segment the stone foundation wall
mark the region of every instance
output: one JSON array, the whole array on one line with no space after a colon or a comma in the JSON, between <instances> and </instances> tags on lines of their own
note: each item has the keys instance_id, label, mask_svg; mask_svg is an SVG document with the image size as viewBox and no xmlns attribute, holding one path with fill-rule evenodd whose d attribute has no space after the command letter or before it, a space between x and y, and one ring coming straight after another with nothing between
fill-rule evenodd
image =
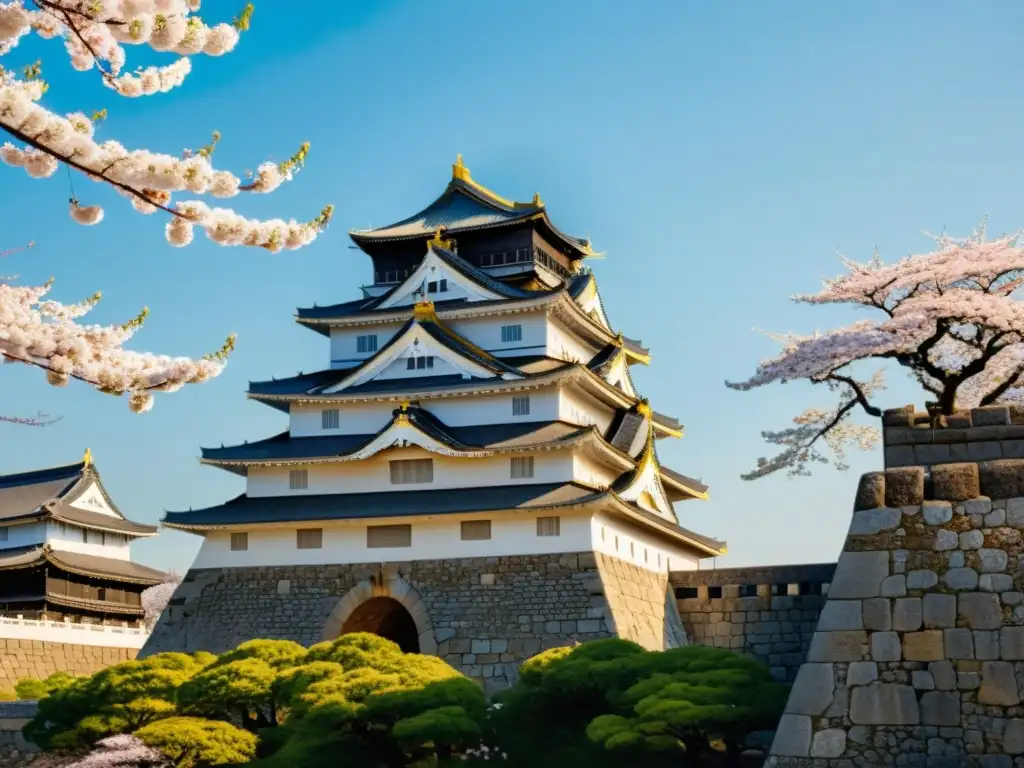
<instances>
[{"instance_id":1,"label":"stone foundation wall","mask_svg":"<svg viewBox=\"0 0 1024 768\"><path fill-rule=\"evenodd\" d=\"M827 591L835 570L835 563L785 566L767 566L699 571L674 572L669 576L677 598L676 604L687 634L696 643L731 649L753 656L770 666L773 677L782 682L792 682L804 661L825 600L822 593ZM698 592L696 597L686 597L694 591Z\"/></svg>"},{"instance_id":2,"label":"stone foundation wall","mask_svg":"<svg viewBox=\"0 0 1024 768\"><path fill-rule=\"evenodd\" d=\"M923 467L896 468L862 477L852 522L805 662L796 677L767 765L808 768L847 768L851 766L902 766L1007 768L1024 764L1024 508L1024 461L1003 459L984 463L953 463Z\"/></svg>"},{"instance_id":3,"label":"stone foundation wall","mask_svg":"<svg viewBox=\"0 0 1024 768\"><path fill-rule=\"evenodd\" d=\"M888 411L883 415L885 464L886 468L902 466L930 466L938 464L1024 458L1024 406L986 406L944 417L935 424L927 412L916 411L912 405L907 407Z\"/></svg>"},{"instance_id":4,"label":"stone foundation wall","mask_svg":"<svg viewBox=\"0 0 1024 768\"><path fill-rule=\"evenodd\" d=\"M18 752L26 754L38 751L38 747L25 739L22 733L22 729L35 715L37 711L36 701L14 701L12 702L0 702L0 748L12 748Z\"/></svg>"},{"instance_id":5,"label":"stone foundation wall","mask_svg":"<svg viewBox=\"0 0 1024 768\"><path fill-rule=\"evenodd\" d=\"M6 639L0 638L0 689L12 689L19 680L27 678L42 679L56 672L64 672L76 676L87 676L114 664L135 658L138 649L104 647L30 640Z\"/></svg>"},{"instance_id":6,"label":"stone foundation wall","mask_svg":"<svg viewBox=\"0 0 1024 768\"><path fill-rule=\"evenodd\" d=\"M667 573L656 573L614 557L598 553L596 557L604 598L607 604L608 627L611 634L635 642L648 649L657 650L687 645L687 635L675 604L673 592Z\"/></svg>"}]
</instances>

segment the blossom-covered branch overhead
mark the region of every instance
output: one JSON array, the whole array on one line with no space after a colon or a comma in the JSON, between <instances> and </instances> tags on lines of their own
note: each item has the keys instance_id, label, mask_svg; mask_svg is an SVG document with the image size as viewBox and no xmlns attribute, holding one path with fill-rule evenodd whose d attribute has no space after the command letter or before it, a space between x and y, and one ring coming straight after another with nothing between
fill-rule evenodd
<instances>
[{"instance_id":1,"label":"blossom-covered branch overhead","mask_svg":"<svg viewBox=\"0 0 1024 768\"><path fill-rule=\"evenodd\" d=\"M146 412L153 406L153 392L172 392L187 384L200 383L221 374L234 345L235 337L230 335L221 348L215 352L197 360L128 350L123 346L142 326L149 312L144 308L135 319L116 325L83 325L76 321L95 307L102 297L99 292L76 304L66 304L46 298L53 283L52 279L42 286L15 286L6 279L0 279L0 359L5 363L22 363L42 368L51 384L64 387L72 378L88 383L103 393L128 396L129 407L136 413ZM33 419L9 416L0 420L16 423L40 425L47 422L45 417Z\"/></svg>"},{"instance_id":2,"label":"blossom-covered branch overhead","mask_svg":"<svg viewBox=\"0 0 1024 768\"><path fill-rule=\"evenodd\" d=\"M938 419L959 409L1002 402L1024 402L1024 310L1012 294L1024 281L1024 248L1018 246L1019 233L987 240L985 221L968 238L929 235L938 245L933 252L910 256L887 266L876 255L864 265L842 258L849 273L824 282L821 292L793 297L796 302L811 304L847 304L879 311L880 320L862 320L832 331L805 336L773 335L783 346L782 354L761 363L752 377L742 382L725 382L731 389L748 390L775 382L802 380L825 385L839 394L838 407L827 411L808 410L794 419L795 426L784 431L763 433L767 442L783 448L773 459L760 459L757 469L743 477L751 480L786 468L790 474L806 474L809 463L829 461L819 450L821 440L833 451L837 466L844 469L843 452L851 444L867 450L878 443L877 429L851 424L850 417L858 408L874 418L882 414L871 398L885 385L880 371L867 380L855 378L850 366L870 359L891 360L904 367L934 399L928 405Z\"/></svg>"},{"instance_id":3,"label":"blossom-covered branch overhead","mask_svg":"<svg viewBox=\"0 0 1024 768\"><path fill-rule=\"evenodd\" d=\"M263 162L245 182L230 171L218 169L210 162L219 134L203 149L178 156L142 149L130 150L114 140L99 141L94 134L104 113L59 115L40 104L47 89L38 63L25 68L21 76L0 67L0 128L15 141L0 145L0 159L36 178L51 177L62 164L112 188L129 199L138 212L149 214L160 210L172 216L166 227L166 237L173 246L189 245L198 226L217 244L257 246L275 252L309 245L328 224L334 209L329 205L309 221L249 219L228 208L212 207L201 200L172 198L178 192L224 199L246 192L266 195L292 179L303 165L310 147L305 143L290 159L279 163ZM97 69L106 85L121 96L136 97L166 92L182 84L191 71L190 57L200 55L220 56L232 51L251 20L251 4L230 24L206 25L196 14L200 0L108 0L102 3L79 0L0 1L0 56L14 49L25 35L34 33L43 38L62 38L75 70ZM180 58L167 65L125 72L126 45L146 46L155 51L176 53ZM69 211L76 222L89 226L101 222L104 211L97 205L81 205L73 195Z\"/></svg>"}]
</instances>

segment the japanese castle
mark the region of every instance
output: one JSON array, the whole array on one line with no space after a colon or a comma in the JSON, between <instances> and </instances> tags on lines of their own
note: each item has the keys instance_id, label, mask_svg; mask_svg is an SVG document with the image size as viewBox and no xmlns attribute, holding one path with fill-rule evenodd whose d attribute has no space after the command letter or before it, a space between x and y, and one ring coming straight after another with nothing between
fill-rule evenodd
<instances>
[{"instance_id":1,"label":"japanese castle","mask_svg":"<svg viewBox=\"0 0 1024 768\"><path fill-rule=\"evenodd\" d=\"M65 466L0 476L0 637L108 646L141 647L147 633L142 631L142 591L167 579L163 572L132 562L129 544L139 538L155 536L158 528L130 521L118 510L105 489L88 450L82 461ZM89 632L73 631L80 625L90 625ZM132 627L136 632L102 630Z\"/></svg>"},{"instance_id":2,"label":"japanese castle","mask_svg":"<svg viewBox=\"0 0 1024 768\"><path fill-rule=\"evenodd\" d=\"M526 203L508 201L474 181L459 157L444 193L418 213L385 227L349 232L354 243L373 261L373 281L356 301L298 309L297 323L330 339L330 364L314 373L250 383L247 397L288 414L288 430L257 442L202 450L201 462L246 477L246 492L214 507L166 513L164 525L205 537L192 569L375 563L599 551L657 573L696 568L699 560L724 553L725 544L679 526L673 503L707 497L707 488L698 481L662 466L657 457L658 440L683 436L679 421L654 411L634 387L629 367L650 362L649 350L618 332L609 320L586 259L597 255L588 240L567 235L555 226L539 196Z\"/></svg>"}]
</instances>

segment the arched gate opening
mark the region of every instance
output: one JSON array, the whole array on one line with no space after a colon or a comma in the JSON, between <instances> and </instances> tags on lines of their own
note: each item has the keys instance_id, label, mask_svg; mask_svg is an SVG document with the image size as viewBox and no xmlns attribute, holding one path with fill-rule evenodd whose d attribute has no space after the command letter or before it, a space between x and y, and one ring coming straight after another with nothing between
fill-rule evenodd
<instances>
[{"instance_id":1,"label":"arched gate opening","mask_svg":"<svg viewBox=\"0 0 1024 768\"><path fill-rule=\"evenodd\" d=\"M378 635L394 642L406 653L420 653L420 648L417 627L411 614L399 601L389 597L380 596L371 598L354 609L342 625L341 634L357 632L366 632Z\"/></svg>"}]
</instances>

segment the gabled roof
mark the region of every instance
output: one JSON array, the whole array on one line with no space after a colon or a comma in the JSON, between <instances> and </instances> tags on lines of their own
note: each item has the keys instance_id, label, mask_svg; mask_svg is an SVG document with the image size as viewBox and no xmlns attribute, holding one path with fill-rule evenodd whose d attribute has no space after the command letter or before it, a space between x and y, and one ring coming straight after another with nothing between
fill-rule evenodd
<instances>
[{"instance_id":1,"label":"gabled roof","mask_svg":"<svg viewBox=\"0 0 1024 768\"><path fill-rule=\"evenodd\" d=\"M93 529L121 533L128 536L151 536L157 533L157 527L140 524L127 519L117 508L103 486L98 472L92 462L91 455L87 450L85 459L78 463L46 469L0 476L0 524L19 524L41 519L49 519ZM87 495L92 499L93 489L99 494L98 503L108 511L97 511L83 504Z\"/></svg>"},{"instance_id":2,"label":"gabled roof","mask_svg":"<svg viewBox=\"0 0 1024 768\"><path fill-rule=\"evenodd\" d=\"M153 585L164 582L167 577L166 573L130 561L53 549L47 545L0 550L0 571L32 568L45 564L50 564L59 569L72 574L145 585Z\"/></svg>"},{"instance_id":3,"label":"gabled roof","mask_svg":"<svg viewBox=\"0 0 1024 768\"><path fill-rule=\"evenodd\" d=\"M366 230L349 230L350 237L361 247L377 242L410 240L429 236L441 228L451 235L461 233L517 225L527 222L535 222L553 239L577 258L597 255L591 248L589 240L564 234L551 221L538 194L530 203L518 203L505 199L473 180L469 170L463 163L460 155L453 167L452 179L442 194L421 211L387 226Z\"/></svg>"}]
</instances>

